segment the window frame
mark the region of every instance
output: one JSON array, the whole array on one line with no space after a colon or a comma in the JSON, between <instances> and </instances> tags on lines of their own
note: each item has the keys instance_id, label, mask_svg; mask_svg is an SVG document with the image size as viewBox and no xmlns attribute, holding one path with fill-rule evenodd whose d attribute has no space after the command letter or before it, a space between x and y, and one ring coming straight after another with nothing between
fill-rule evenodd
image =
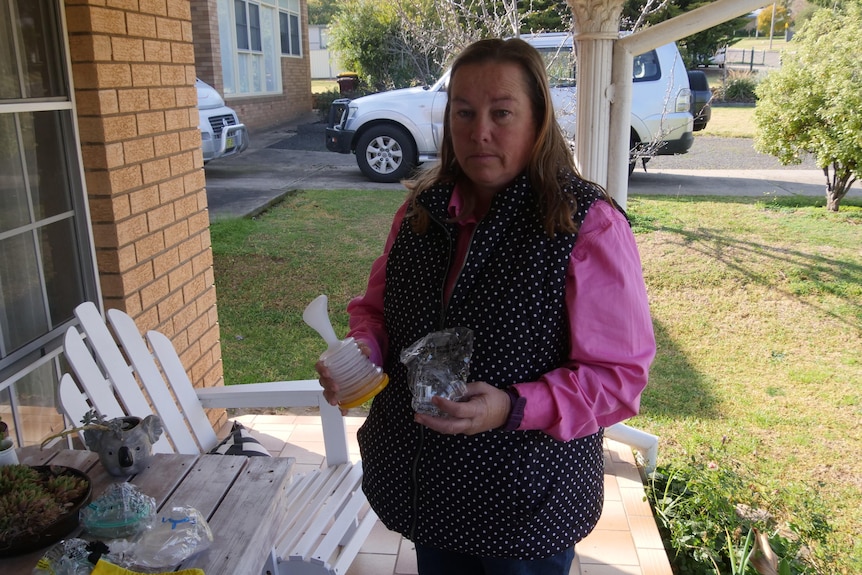
<instances>
[{"instance_id":1,"label":"window frame","mask_svg":"<svg viewBox=\"0 0 862 575\"><path fill-rule=\"evenodd\" d=\"M5 2L0 8L6 10L11 23L16 26L14 52L6 55L19 62L19 97L0 100L0 115L12 117L18 146L17 156L24 167L34 160L23 145L23 116L49 112L55 114L60 139L59 150L66 168L64 193L69 203L63 209L46 214L30 209L29 222L6 230L2 235L7 238L31 238L36 244L37 263L41 265L44 243L39 241L39 235L56 223L69 222L68 239L75 243L77 260L74 266L81 291L69 305L73 307L85 300L101 302L101 296L77 121L65 12L59 0L48 0L40 3L37 8L46 10L36 28L42 36L40 45L46 66L42 76L53 88L52 92L35 95L29 91L25 76L32 71L20 67L22 54L28 49L23 39L18 37L22 15L13 2ZM53 395L41 394L29 400L49 411L48 415L63 421L56 396L57 383L67 367L62 351L63 335L68 327L78 322L69 308L69 317L48 317L43 332L27 342L5 350L5 355L0 358L0 398L5 398L1 406L5 420L13 431L16 446L39 444L42 438L32 436L40 427L29 424L19 410L23 402L18 387L27 389L36 382L38 389L53 391ZM40 267L39 286L42 291L43 305L50 306L53 301L48 280ZM44 191L30 186L28 172L25 168L22 192L32 203L31 193ZM37 143L48 134L42 133L33 142ZM46 168L39 163L30 165Z\"/></svg>"},{"instance_id":2,"label":"window frame","mask_svg":"<svg viewBox=\"0 0 862 575\"><path fill-rule=\"evenodd\" d=\"M302 43L302 20L300 0L218 0L220 49L222 55L223 91L226 100L241 97L279 95L284 93L281 65L281 58L304 58Z\"/></svg>"}]
</instances>

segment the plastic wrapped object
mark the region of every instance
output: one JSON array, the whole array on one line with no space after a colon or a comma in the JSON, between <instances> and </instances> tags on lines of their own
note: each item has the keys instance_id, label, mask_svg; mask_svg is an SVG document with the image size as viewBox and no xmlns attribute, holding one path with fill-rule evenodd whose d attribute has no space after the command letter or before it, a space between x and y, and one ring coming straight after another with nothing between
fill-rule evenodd
<instances>
[{"instance_id":1,"label":"plastic wrapped object","mask_svg":"<svg viewBox=\"0 0 862 575\"><path fill-rule=\"evenodd\" d=\"M400 359L408 368L408 381L412 395L412 406L415 412L439 416L444 415L430 402L434 396L457 401L466 393L466 387L473 347L473 331L467 328L459 327L430 333L402 351Z\"/></svg>"},{"instance_id":2,"label":"plastic wrapped object","mask_svg":"<svg viewBox=\"0 0 862 575\"><path fill-rule=\"evenodd\" d=\"M167 569L175 567L187 559L209 548L213 540L213 535L207 522L197 509L186 506L175 506L157 517L156 521L135 540L132 561L136 568L155 569Z\"/></svg>"},{"instance_id":3,"label":"plastic wrapped object","mask_svg":"<svg viewBox=\"0 0 862 575\"><path fill-rule=\"evenodd\" d=\"M101 556L109 550L102 542L92 542L77 538L71 538L58 542L47 549L44 555L40 558L31 575L89 575Z\"/></svg>"},{"instance_id":4,"label":"plastic wrapped object","mask_svg":"<svg viewBox=\"0 0 862 575\"><path fill-rule=\"evenodd\" d=\"M340 407L347 409L358 406L369 400L385 388L388 383L388 376L362 353L353 338L338 339L332 327L327 312L327 295L320 295L307 306L303 314L304 322L318 332L328 345L327 350L320 356L320 360L329 369L331 376L339 385L338 403Z\"/></svg>"},{"instance_id":5,"label":"plastic wrapped object","mask_svg":"<svg viewBox=\"0 0 862 575\"><path fill-rule=\"evenodd\" d=\"M141 532L155 516L156 510L156 504L155 499L140 492L137 487L127 482L111 484L102 496L92 502L81 511L81 521L87 531L96 538L113 539L129 537Z\"/></svg>"}]
</instances>

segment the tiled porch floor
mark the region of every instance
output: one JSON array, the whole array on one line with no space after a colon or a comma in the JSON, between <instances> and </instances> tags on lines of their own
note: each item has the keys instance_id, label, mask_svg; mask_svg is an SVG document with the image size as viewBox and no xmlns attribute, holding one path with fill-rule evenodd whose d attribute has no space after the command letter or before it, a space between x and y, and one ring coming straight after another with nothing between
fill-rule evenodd
<instances>
[{"instance_id":1,"label":"tiled porch floor","mask_svg":"<svg viewBox=\"0 0 862 575\"><path fill-rule=\"evenodd\" d=\"M605 499L603 515L594 532L576 546L576 558L570 575L672 575L671 569L649 505L645 500L643 486L630 447L605 439ZM252 430L253 435L261 441L273 455L296 457L295 469L299 472L320 466L325 455L319 417L315 415L287 415L244 415L233 418ZM413 575L417 573L415 555L411 542L377 524L346 575ZM360 459L355 433L365 418L348 416L346 420L352 460Z\"/></svg>"}]
</instances>

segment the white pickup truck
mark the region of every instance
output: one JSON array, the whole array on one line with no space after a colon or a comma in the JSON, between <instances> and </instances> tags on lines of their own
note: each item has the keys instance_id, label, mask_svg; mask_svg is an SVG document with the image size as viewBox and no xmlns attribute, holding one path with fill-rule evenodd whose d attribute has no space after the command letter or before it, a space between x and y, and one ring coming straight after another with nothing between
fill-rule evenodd
<instances>
[{"instance_id":1,"label":"white pickup truck","mask_svg":"<svg viewBox=\"0 0 862 575\"><path fill-rule=\"evenodd\" d=\"M443 126L449 75L448 71L433 85L388 91L353 99L338 99L333 102L326 131L326 149L340 153L355 153L359 169L374 182L396 182L408 176L415 166L436 159ZM638 157L646 159L653 154L659 155L685 153L693 144L693 117L691 113L691 94L686 70L675 43L671 43L634 57L630 148L632 152L630 171ZM561 126L571 138L575 132L575 71L571 35L567 33L545 33L523 37L545 56L556 114Z\"/></svg>"}]
</instances>

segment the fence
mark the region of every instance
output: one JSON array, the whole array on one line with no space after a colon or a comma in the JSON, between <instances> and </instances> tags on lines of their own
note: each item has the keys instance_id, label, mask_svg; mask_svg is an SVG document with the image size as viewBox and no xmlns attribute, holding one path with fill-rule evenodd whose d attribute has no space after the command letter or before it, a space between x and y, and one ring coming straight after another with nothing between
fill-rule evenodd
<instances>
[{"instance_id":1,"label":"fence","mask_svg":"<svg viewBox=\"0 0 862 575\"><path fill-rule=\"evenodd\" d=\"M754 67L771 68L780 68L780 52L776 51L762 50L752 49L726 49L725 66L740 67L747 67L752 71Z\"/></svg>"}]
</instances>

